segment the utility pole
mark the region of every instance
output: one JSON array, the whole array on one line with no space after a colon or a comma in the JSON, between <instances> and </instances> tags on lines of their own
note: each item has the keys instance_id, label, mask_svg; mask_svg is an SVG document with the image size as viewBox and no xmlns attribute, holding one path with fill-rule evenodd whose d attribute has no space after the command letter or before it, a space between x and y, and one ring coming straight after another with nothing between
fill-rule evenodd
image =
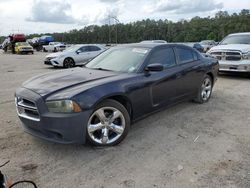
<instances>
[{"instance_id":1,"label":"utility pole","mask_svg":"<svg viewBox=\"0 0 250 188\"><path fill-rule=\"evenodd\" d=\"M111 20L111 16L109 14L108 18L109 26L109 44L111 44L111 31L110 27L111 23L110 18Z\"/></svg>"},{"instance_id":2,"label":"utility pole","mask_svg":"<svg viewBox=\"0 0 250 188\"><path fill-rule=\"evenodd\" d=\"M116 44L118 44L118 23L120 23L120 22L117 18L116 16L109 16L111 15L108 16L109 22L109 43L111 43L111 28L110 30L111 21L109 20L114 19L116 23Z\"/></svg>"}]
</instances>

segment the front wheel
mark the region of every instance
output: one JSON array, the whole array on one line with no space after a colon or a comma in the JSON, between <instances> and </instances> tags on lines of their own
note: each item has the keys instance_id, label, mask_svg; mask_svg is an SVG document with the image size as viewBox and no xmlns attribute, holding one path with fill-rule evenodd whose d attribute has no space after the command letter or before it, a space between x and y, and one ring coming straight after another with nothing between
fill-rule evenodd
<instances>
[{"instance_id":1,"label":"front wheel","mask_svg":"<svg viewBox=\"0 0 250 188\"><path fill-rule=\"evenodd\" d=\"M212 78L208 75L206 75L203 79L202 83L199 89L197 96L194 100L195 102L203 104L202 103L208 102L211 96L212 92L213 85Z\"/></svg>"},{"instance_id":2,"label":"front wheel","mask_svg":"<svg viewBox=\"0 0 250 188\"><path fill-rule=\"evenodd\" d=\"M130 118L128 112L124 106L118 102L114 100L105 100L105 101L99 104L95 109L88 121L87 128L87 138L90 143L97 146L111 146L119 144L127 135L130 127Z\"/></svg>"},{"instance_id":3,"label":"front wheel","mask_svg":"<svg viewBox=\"0 0 250 188\"><path fill-rule=\"evenodd\" d=\"M66 58L63 63L63 67L66 68L71 68L75 66L75 63L73 59L71 58Z\"/></svg>"}]
</instances>

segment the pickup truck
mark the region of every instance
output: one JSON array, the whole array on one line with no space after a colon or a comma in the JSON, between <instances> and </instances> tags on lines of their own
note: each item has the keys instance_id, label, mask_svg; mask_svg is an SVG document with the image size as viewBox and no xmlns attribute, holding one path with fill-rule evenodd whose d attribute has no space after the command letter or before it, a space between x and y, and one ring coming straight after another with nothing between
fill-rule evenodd
<instances>
[{"instance_id":1,"label":"pickup truck","mask_svg":"<svg viewBox=\"0 0 250 188\"><path fill-rule=\"evenodd\" d=\"M250 32L247 32L243 33L239 33L231 34L226 37L221 41L219 45L214 47L210 49L207 53L218 59L220 67L219 66L219 71L222 72L237 72L246 73L250 75Z\"/></svg>"},{"instance_id":2,"label":"pickup truck","mask_svg":"<svg viewBox=\"0 0 250 188\"><path fill-rule=\"evenodd\" d=\"M43 51L46 52L51 51L56 52L65 50L66 46L66 45L60 42L51 42L47 45L43 45Z\"/></svg>"}]
</instances>

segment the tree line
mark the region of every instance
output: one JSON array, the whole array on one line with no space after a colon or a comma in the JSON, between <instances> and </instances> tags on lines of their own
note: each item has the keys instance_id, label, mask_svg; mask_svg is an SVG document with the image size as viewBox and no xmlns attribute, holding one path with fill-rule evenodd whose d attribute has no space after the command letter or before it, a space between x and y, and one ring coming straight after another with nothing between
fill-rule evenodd
<instances>
[{"instance_id":1,"label":"tree line","mask_svg":"<svg viewBox=\"0 0 250 188\"><path fill-rule=\"evenodd\" d=\"M169 42L193 42L208 39L219 41L228 34L239 32L250 32L250 12L247 8L240 11L242 12L230 14L226 11L220 11L216 13L214 17L208 17L202 18L197 16L188 21L183 19L177 22L174 22L167 19L163 20L157 20L148 19L125 24L121 23L114 25L104 25L100 26L96 25L90 25L78 30L72 30L68 32L58 33L45 33L45 35L52 35L56 41L60 41L72 44L87 43L127 43L138 42L144 40L154 40L158 39L165 40ZM42 35L35 34L27 35L27 38L32 38Z\"/></svg>"}]
</instances>

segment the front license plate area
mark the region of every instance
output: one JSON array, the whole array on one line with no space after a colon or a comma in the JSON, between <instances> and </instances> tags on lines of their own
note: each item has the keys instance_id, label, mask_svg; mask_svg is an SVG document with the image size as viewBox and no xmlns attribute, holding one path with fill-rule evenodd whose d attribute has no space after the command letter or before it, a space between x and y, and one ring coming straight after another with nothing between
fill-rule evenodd
<instances>
[{"instance_id":1,"label":"front license plate area","mask_svg":"<svg viewBox=\"0 0 250 188\"><path fill-rule=\"evenodd\" d=\"M233 70L237 70L238 68L238 66L230 66L229 69Z\"/></svg>"}]
</instances>

